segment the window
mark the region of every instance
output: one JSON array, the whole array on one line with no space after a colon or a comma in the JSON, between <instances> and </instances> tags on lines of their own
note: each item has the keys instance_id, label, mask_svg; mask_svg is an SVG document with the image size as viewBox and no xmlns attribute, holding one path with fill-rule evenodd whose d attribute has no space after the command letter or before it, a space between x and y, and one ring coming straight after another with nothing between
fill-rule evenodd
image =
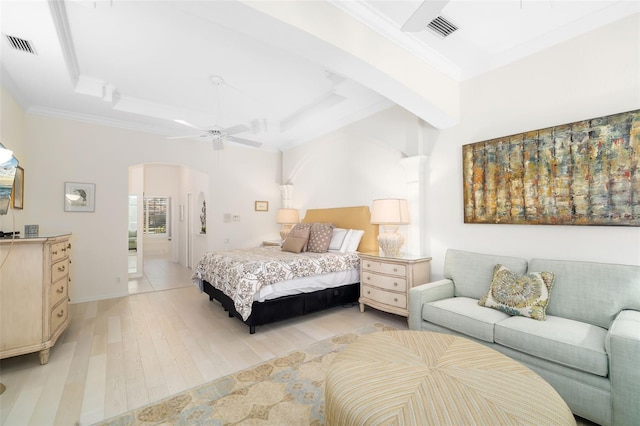
<instances>
[{"instance_id":1,"label":"window","mask_svg":"<svg viewBox=\"0 0 640 426\"><path fill-rule=\"evenodd\" d=\"M169 197L144 197L143 210L144 217L143 234L165 235L168 234L168 229L169 201Z\"/></svg>"}]
</instances>

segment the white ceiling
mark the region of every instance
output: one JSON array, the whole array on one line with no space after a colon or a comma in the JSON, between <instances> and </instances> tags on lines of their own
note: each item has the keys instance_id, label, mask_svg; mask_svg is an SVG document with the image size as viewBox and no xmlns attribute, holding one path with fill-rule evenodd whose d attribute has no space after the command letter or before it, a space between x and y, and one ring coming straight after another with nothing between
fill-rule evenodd
<instances>
[{"instance_id":1,"label":"white ceiling","mask_svg":"<svg viewBox=\"0 0 640 426\"><path fill-rule=\"evenodd\" d=\"M380 94L392 78L382 72L367 80L368 87L313 55L322 48L310 36L259 11L250 4L233 0L187 1L183 0L15 1L0 0L1 25L0 58L2 84L28 112L60 116L157 133L167 136L197 135L202 133L173 120L180 119L202 128L248 126L236 136L262 143L264 149L281 149L300 143L398 103L410 111L416 110L399 95L393 102ZM460 28L445 39L427 30L406 33L400 29L421 5L423 1L317 0L340 9L459 83L583 33L640 11L639 1L503 0L447 1L439 14ZM28 40L36 51L35 55L12 49L4 34ZM350 62L347 52L332 50L332 64ZM212 84L212 76L222 77L224 84ZM423 120L430 121L428 115L417 113ZM295 54L306 47L310 52Z\"/></svg>"}]
</instances>

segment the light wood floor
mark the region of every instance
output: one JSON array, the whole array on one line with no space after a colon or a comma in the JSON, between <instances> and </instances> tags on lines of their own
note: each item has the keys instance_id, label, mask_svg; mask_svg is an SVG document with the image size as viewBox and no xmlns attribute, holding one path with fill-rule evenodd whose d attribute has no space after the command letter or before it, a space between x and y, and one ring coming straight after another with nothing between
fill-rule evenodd
<instances>
[{"instance_id":1,"label":"light wood floor","mask_svg":"<svg viewBox=\"0 0 640 426\"><path fill-rule=\"evenodd\" d=\"M210 302L207 297L191 285L174 289L134 294L127 297L70 305L71 323L52 350L48 364L40 367L37 353L0 360L0 382L7 386L0 398L0 425L88 425L273 358L307 346L314 342L375 322L383 322L399 328L407 328L407 319L368 308L362 314L357 307L339 308L297 319L259 327L256 334L250 335L247 327L235 318L230 318L217 302Z\"/></svg>"}]
</instances>

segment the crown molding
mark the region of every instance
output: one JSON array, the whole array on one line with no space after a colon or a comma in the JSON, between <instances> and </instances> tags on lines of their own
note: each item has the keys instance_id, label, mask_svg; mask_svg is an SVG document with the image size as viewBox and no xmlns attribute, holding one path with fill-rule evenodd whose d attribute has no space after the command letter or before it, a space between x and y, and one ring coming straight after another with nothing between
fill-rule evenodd
<instances>
[{"instance_id":1,"label":"crown molding","mask_svg":"<svg viewBox=\"0 0 640 426\"><path fill-rule=\"evenodd\" d=\"M158 135L167 136L168 132L162 130L155 126L139 124L121 120L117 120L88 114L84 114L46 107L38 106L33 106L28 108L25 112L29 114L55 118L59 118L86 123L135 131L154 134Z\"/></svg>"}]
</instances>

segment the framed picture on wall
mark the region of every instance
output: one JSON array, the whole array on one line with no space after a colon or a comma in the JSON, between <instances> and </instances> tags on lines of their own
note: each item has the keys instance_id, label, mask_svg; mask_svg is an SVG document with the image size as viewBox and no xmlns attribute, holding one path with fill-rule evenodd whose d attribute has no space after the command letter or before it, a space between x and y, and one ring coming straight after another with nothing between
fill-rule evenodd
<instances>
[{"instance_id":1,"label":"framed picture on wall","mask_svg":"<svg viewBox=\"0 0 640 426\"><path fill-rule=\"evenodd\" d=\"M70 212L95 212L95 192L96 188L95 184L90 183L65 182L65 188L64 201L65 211Z\"/></svg>"},{"instance_id":2,"label":"framed picture on wall","mask_svg":"<svg viewBox=\"0 0 640 426\"><path fill-rule=\"evenodd\" d=\"M15 176L12 197L12 207L15 209L23 209L24 199L24 170L21 166L17 166Z\"/></svg>"},{"instance_id":3,"label":"framed picture on wall","mask_svg":"<svg viewBox=\"0 0 640 426\"><path fill-rule=\"evenodd\" d=\"M268 211L268 201L255 201L255 211Z\"/></svg>"}]
</instances>

